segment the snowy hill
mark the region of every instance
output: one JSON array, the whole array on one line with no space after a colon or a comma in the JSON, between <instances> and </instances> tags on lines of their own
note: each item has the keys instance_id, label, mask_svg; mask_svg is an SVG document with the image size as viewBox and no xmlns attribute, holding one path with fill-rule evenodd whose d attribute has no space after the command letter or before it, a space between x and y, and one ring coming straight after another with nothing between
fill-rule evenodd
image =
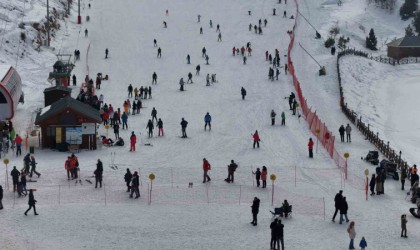
<instances>
[{"instance_id":1,"label":"snowy hill","mask_svg":"<svg viewBox=\"0 0 420 250\"><path fill-rule=\"evenodd\" d=\"M347 249L348 237L345 225L331 223L335 193L342 188L349 204L349 217L356 222L356 244L365 235L370 249L413 249L418 241L419 222L409 214L408 239L399 238L400 215L413 205L405 200L405 192L401 191L399 182L386 180L385 195L365 199L363 187L363 171L368 168L373 172L374 168L358 159L372 147L354 128L352 144L335 142L340 152L350 152L349 172L358 178L356 182L344 181L342 173L320 145L314 159L307 158L307 142L311 134L304 119L292 115L286 97L294 90L290 76L281 68L280 80L270 81L267 76L269 64L265 59L265 51L280 50L281 66L285 64L289 37L286 32L292 29L295 20L282 17L283 11L295 15L296 5L290 0L286 4L271 0L245 1L171 1L165 0L138 1L82 0L83 25L75 24L77 7L73 5L69 19L59 22L62 28L51 41L55 50L42 47L40 52L33 51L32 44L20 45L27 55L18 60L17 68L23 78L27 102L19 107L14 123L23 135L30 128L35 110L43 107L43 88L51 86L46 80L55 60L55 52L72 53L76 49L81 50L81 60L76 62L77 87L72 87L75 97L86 74L94 77L99 71L110 76L96 93L105 95L105 102L119 109L127 98L127 87L153 86L153 99L143 100L142 114L129 117L129 129L119 132L126 142L125 147L104 147L96 151L83 151L77 154L80 162L82 185L67 181L63 165L68 154L35 148L35 154L42 177L35 183L28 183L28 188L36 188L37 210L40 216L22 215L27 206L27 198L17 198L12 191L5 189L0 221L2 228L0 249L120 249L124 248L159 249L269 249L272 187L269 180L267 190L255 187L253 173L257 167L268 166L268 175L276 174L274 204L277 208L285 198L294 206L293 218L284 220L286 249ZM333 132L341 125L348 122L339 109L338 85L334 71L335 61L321 41L313 39L314 31L298 16L297 36L292 58L305 95ZM344 1L344 16L334 3L315 1L298 1L300 11L318 26L324 38L333 20L340 19L341 23L360 15L365 1ZM12 5L3 0L1 6L19 7L28 23L42 20L42 1L18 2ZM138 200L129 199L123 179L126 168L140 172L141 196ZM165 137L146 138L146 126L153 106L164 123ZM104 162L104 188L96 189L85 180L90 180L98 158ZM316 75L318 68L298 46L298 41L327 66L328 75L322 78ZM394 117L385 115L385 110L371 110L367 108L360 111L379 124ZM255 195L261 199L258 227L249 225L252 217L250 206ZM245 46L249 41L253 50L244 66L241 55L232 56L232 48ZM233 158L239 164L234 184L226 184L227 166ZM202 160L205 156L211 163L210 183L202 184ZM268 22L261 36L248 29L249 24L258 25L259 18ZM2 45L0 52L5 63L14 65L17 51L10 55ZM178 82L182 76L186 81L189 71L193 74L193 84L186 84L186 92L180 92ZM137 152L129 152L129 136L133 130L138 137ZM152 172L157 176L153 184L152 204L147 206L150 183L146 176ZM181 117L189 122L187 132L189 139L179 138ZM259 149L252 149L252 132L259 131L262 142ZM15 165L21 168L23 159L9 153L9 170ZM204 131L204 116L208 111L212 116L212 131ZM16 26L9 24L6 33L10 40L18 34ZM206 87L206 74L217 74L217 83ZM270 126L270 110L277 112L276 126ZM211 64L206 66L201 51L205 46ZM153 46L153 38L162 49L162 57L157 59L157 48ZM280 126L280 113L286 112L286 127ZM158 73L158 85L151 85L152 72ZM370 21L388 17L380 14L366 17ZM240 99L241 86L248 90L245 100ZM219 23L223 42L218 42L216 28ZM370 97L354 95L355 104ZM372 86L371 96L385 96ZM195 68L200 63L200 76L195 76ZM99 133L106 136L107 132L101 124ZM357 69L350 60L348 71ZM105 48L110 50L109 58L105 59ZM191 65L186 62L187 54L191 55ZM9 17L15 20L20 16L16 14ZM87 37L83 35L85 28L89 31ZM84 22L88 14L92 21ZM197 23L197 15L201 15L201 22ZM278 15L271 15L274 7ZM60 1L51 1L58 7ZM396 30L386 34L394 36ZM193 188L186 187L193 181ZM198 34L201 26L204 34ZM401 147L409 144L401 141ZM109 156L115 154L115 162ZM377 111L380 117L373 118ZM108 136L114 137L111 129Z\"/></svg>"}]
</instances>

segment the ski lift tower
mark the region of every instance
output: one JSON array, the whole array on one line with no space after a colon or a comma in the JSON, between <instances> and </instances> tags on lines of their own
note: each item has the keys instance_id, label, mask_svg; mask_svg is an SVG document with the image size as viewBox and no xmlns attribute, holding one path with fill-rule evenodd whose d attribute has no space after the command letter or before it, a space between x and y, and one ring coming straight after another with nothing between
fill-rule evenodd
<instances>
[{"instance_id":1,"label":"ski lift tower","mask_svg":"<svg viewBox=\"0 0 420 250\"><path fill-rule=\"evenodd\" d=\"M58 54L57 57L58 60L56 62L53 66L53 72L50 72L48 79L51 82L55 80L55 86L59 86L67 88L70 82L71 73L75 65L70 62L72 55L70 54Z\"/></svg>"}]
</instances>

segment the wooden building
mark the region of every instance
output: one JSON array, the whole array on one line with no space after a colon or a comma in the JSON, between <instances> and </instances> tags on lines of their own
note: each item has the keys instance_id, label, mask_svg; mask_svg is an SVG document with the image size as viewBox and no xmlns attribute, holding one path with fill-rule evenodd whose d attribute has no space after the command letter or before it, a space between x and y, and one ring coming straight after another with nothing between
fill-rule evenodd
<instances>
[{"instance_id":1,"label":"wooden building","mask_svg":"<svg viewBox=\"0 0 420 250\"><path fill-rule=\"evenodd\" d=\"M10 66L0 65L0 80L1 78L0 85L0 120L10 120L13 118L16 109L19 102L23 102L22 82L20 76L14 68Z\"/></svg>"},{"instance_id":2,"label":"wooden building","mask_svg":"<svg viewBox=\"0 0 420 250\"><path fill-rule=\"evenodd\" d=\"M96 124L101 122L99 111L69 96L67 96L44 108L36 115L35 125L41 126L42 148L48 148L57 149L60 151L67 151L73 149L96 149Z\"/></svg>"},{"instance_id":3,"label":"wooden building","mask_svg":"<svg viewBox=\"0 0 420 250\"><path fill-rule=\"evenodd\" d=\"M387 56L393 58L397 60L399 60L406 57L420 57L420 37L418 36L412 36L408 37L403 37L395 40L387 44L388 47L387 52Z\"/></svg>"},{"instance_id":4,"label":"wooden building","mask_svg":"<svg viewBox=\"0 0 420 250\"><path fill-rule=\"evenodd\" d=\"M48 88L44 89L44 106L48 106L59 100L64 97L69 96L71 96L71 92L72 90L73 89L60 86L55 86Z\"/></svg>"}]
</instances>

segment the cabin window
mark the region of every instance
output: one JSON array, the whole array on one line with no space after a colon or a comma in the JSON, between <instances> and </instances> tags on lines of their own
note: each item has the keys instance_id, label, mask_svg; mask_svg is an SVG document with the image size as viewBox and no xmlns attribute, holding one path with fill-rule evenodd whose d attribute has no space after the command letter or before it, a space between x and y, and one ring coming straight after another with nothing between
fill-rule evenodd
<instances>
[{"instance_id":1,"label":"cabin window","mask_svg":"<svg viewBox=\"0 0 420 250\"><path fill-rule=\"evenodd\" d=\"M0 104L4 104L7 103L7 99L6 98L2 92L0 92Z\"/></svg>"}]
</instances>

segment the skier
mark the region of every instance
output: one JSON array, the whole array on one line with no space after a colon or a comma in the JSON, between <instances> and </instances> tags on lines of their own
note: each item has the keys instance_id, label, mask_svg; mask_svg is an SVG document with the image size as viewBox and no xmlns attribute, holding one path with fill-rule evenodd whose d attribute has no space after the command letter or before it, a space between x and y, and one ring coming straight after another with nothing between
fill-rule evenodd
<instances>
[{"instance_id":1,"label":"skier","mask_svg":"<svg viewBox=\"0 0 420 250\"><path fill-rule=\"evenodd\" d=\"M95 179L95 188L99 187L98 186L98 182L100 186L101 189L102 187L102 182L103 168L103 164L100 159L98 159L97 163L96 167L97 166L96 170L94 171Z\"/></svg>"},{"instance_id":2,"label":"skier","mask_svg":"<svg viewBox=\"0 0 420 250\"><path fill-rule=\"evenodd\" d=\"M40 173L36 171L36 166L37 162L35 161L35 157L33 156L31 156L31 161L30 166L31 164L31 169L29 177L33 177L32 176L34 172L38 177L38 179L41 175Z\"/></svg>"},{"instance_id":3,"label":"skier","mask_svg":"<svg viewBox=\"0 0 420 250\"><path fill-rule=\"evenodd\" d=\"M267 19L264 19L264 27L266 27L267 23Z\"/></svg>"},{"instance_id":4,"label":"skier","mask_svg":"<svg viewBox=\"0 0 420 250\"><path fill-rule=\"evenodd\" d=\"M206 64L207 65L209 65L209 56L207 55L205 56Z\"/></svg>"},{"instance_id":5,"label":"skier","mask_svg":"<svg viewBox=\"0 0 420 250\"><path fill-rule=\"evenodd\" d=\"M30 170L30 164L31 162L30 153L27 153L24 158L23 160L24 162L24 168L23 172L26 174L28 174Z\"/></svg>"},{"instance_id":6,"label":"skier","mask_svg":"<svg viewBox=\"0 0 420 250\"><path fill-rule=\"evenodd\" d=\"M87 27L84 32L85 33L85 37L88 37L88 32Z\"/></svg>"},{"instance_id":7,"label":"skier","mask_svg":"<svg viewBox=\"0 0 420 250\"><path fill-rule=\"evenodd\" d=\"M157 121L158 132L158 136L162 136L164 135L163 128L163 123L161 119L159 117L158 123Z\"/></svg>"},{"instance_id":8,"label":"skier","mask_svg":"<svg viewBox=\"0 0 420 250\"><path fill-rule=\"evenodd\" d=\"M235 56L236 48L234 46L232 49L233 56Z\"/></svg>"},{"instance_id":9,"label":"skier","mask_svg":"<svg viewBox=\"0 0 420 250\"><path fill-rule=\"evenodd\" d=\"M108 57L108 55L109 51L108 48L106 48L105 53L105 59L109 58Z\"/></svg>"},{"instance_id":10,"label":"skier","mask_svg":"<svg viewBox=\"0 0 420 250\"><path fill-rule=\"evenodd\" d=\"M341 190L340 189L339 193L337 193L334 199L335 205L335 210L332 220L332 222L335 222L335 218L337 214L340 209L340 207L343 197L342 195L343 191Z\"/></svg>"},{"instance_id":11,"label":"skier","mask_svg":"<svg viewBox=\"0 0 420 250\"><path fill-rule=\"evenodd\" d=\"M243 86L241 89L242 100L244 100L246 95L246 91Z\"/></svg>"},{"instance_id":12,"label":"skier","mask_svg":"<svg viewBox=\"0 0 420 250\"><path fill-rule=\"evenodd\" d=\"M182 129L182 138L187 138L186 129L186 128L188 124L188 122L182 118L182 120L180 124Z\"/></svg>"},{"instance_id":13,"label":"skier","mask_svg":"<svg viewBox=\"0 0 420 250\"><path fill-rule=\"evenodd\" d=\"M149 99L152 99L152 89L150 85L148 89L149 95Z\"/></svg>"},{"instance_id":14,"label":"skier","mask_svg":"<svg viewBox=\"0 0 420 250\"><path fill-rule=\"evenodd\" d=\"M295 98L295 95L292 91L290 95L289 96L289 100L288 98L290 110L292 110L292 105Z\"/></svg>"},{"instance_id":15,"label":"skier","mask_svg":"<svg viewBox=\"0 0 420 250\"><path fill-rule=\"evenodd\" d=\"M155 83L153 84L157 84L157 75L155 71L152 75L152 84Z\"/></svg>"},{"instance_id":16,"label":"skier","mask_svg":"<svg viewBox=\"0 0 420 250\"><path fill-rule=\"evenodd\" d=\"M154 125L152 121L152 120L149 119L148 124L147 122L147 127L146 127L148 130L148 136L149 138L153 137L153 133Z\"/></svg>"},{"instance_id":17,"label":"skier","mask_svg":"<svg viewBox=\"0 0 420 250\"><path fill-rule=\"evenodd\" d=\"M243 47L241 47L240 52L241 50L241 55L244 56L245 54L245 48Z\"/></svg>"},{"instance_id":18,"label":"skier","mask_svg":"<svg viewBox=\"0 0 420 250\"><path fill-rule=\"evenodd\" d=\"M271 120L271 124L272 126L275 125L275 120L276 114L273 109L270 114Z\"/></svg>"},{"instance_id":19,"label":"skier","mask_svg":"<svg viewBox=\"0 0 420 250\"><path fill-rule=\"evenodd\" d=\"M164 28L167 28L167 25L166 21L163 21Z\"/></svg>"},{"instance_id":20,"label":"skier","mask_svg":"<svg viewBox=\"0 0 420 250\"><path fill-rule=\"evenodd\" d=\"M180 87L180 91L184 91L184 85L185 83L182 77L179 82Z\"/></svg>"},{"instance_id":21,"label":"skier","mask_svg":"<svg viewBox=\"0 0 420 250\"><path fill-rule=\"evenodd\" d=\"M339 129L340 139L341 137L341 142L344 142L344 138L345 130L344 125L341 125Z\"/></svg>"},{"instance_id":22,"label":"skier","mask_svg":"<svg viewBox=\"0 0 420 250\"><path fill-rule=\"evenodd\" d=\"M280 73L279 68L277 68L276 71L276 80L280 80L278 78Z\"/></svg>"},{"instance_id":23,"label":"skier","mask_svg":"<svg viewBox=\"0 0 420 250\"><path fill-rule=\"evenodd\" d=\"M209 23L210 24L210 28L212 28L212 20L210 20Z\"/></svg>"},{"instance_id":24,"label":"skier","mask_svg":"<svg viewBox=\"0 0 420 250\"><path fill-rule=\"evenodd\" d=\"M250 22L249 27L249 31L253 30L252 29L252 24Z\"/></svg>"},{"instance_id":25,"label":"skier","mask_svg":"<svg viewBox=\"0 0 420 250\"><path fill-rule=\"evenodd\" d=\"M406 216L404 213L401 217L401 237L403 237L407 238L407 226L406 228L407 221Z\"/></svg>"},{"instance_id":26,"label":"skier","mask_svg":"<svg viewBox=\"0 0 420 250\"><path fill-rule=\"evenodd\" d=\"M218 35L218 40L216 41L221 42L222 40L222 36L220 32Z\"/></svg>"},{"instance_id":27,"label":"skier","mask_svg":"<svg viewBox=\"0 0 420 250\"><path fill-rule=\"evenodd\" d=\"M130 84L128 87L128 97L132 97L133 93L133 86Z\"/></svg>"},{"instance_id":28,"label":"skier","mask_svg":"<svg viewBox=\"0 0 420 250\"><path fill-rule=\"evenodd\" d=\"M287 14L286 16L286 9L283 14L284 14L283 17L284 18L286 18Z\"/></svg>"},{"instance_id":29,"label":"skier","mask_svg":"<svg viewBox=\"0 0 420 250\"><path fill-rule=\"evenodd\" d=\"M297 105L298 105L296 100L294 99L292 106L292 109L293 113L291 114L296 115L296 113Z\"/></svg>"},{"instance_id":30,"label":"skier","mask_svg":"<svg viewBox=\"0 0 420 250\"><path fill-rule=\"evenodd\" d=\"M217 26L216 32L220 32L220 27L218 23L217 25L216 28Z\"/></svg>"},{"instance_id":31,"label":"skier","mask_svg":"<svg viewBox=\"0 0 420 250\"><path fill-rule=\"evenodd\" d=\"M197 65L196 68L196 75L199 75L200 69L200 65Z\"/></svg>"},{"instance_id":32,"label":"skier","mask_svg":"<svg viewBox=\"0 0 420 250\"><path fill-rule=\"evenodd\" d=\"M133 175L131 173L129 168L127 168L127 171L125 175L124 174L124 179L126 183L127 187L127 192L130 192L130 185Z\"/></svg>"},{"instance_id":33,"label":"skier","mask_svg":"<svg viewBox=\"0 0 420 250\"><path fill-rule=\"evenodd\" d=\"M231 160L231 164L229 165L228 166L228 175L227 179L224 180L229 183L234 182L234 173L236 170L238 166L234 161L235 160Z\"/></svg>"},{"instance_id":34,"label":"skier","mask_svg":"<svg viewBox=\"0 0 420 250\"><path fill-rule=\"evenodd\" d=\"M73 86L76 86L76 78L75 73L72 77L73 82Z\"/></svg>"},{"instance_id":35,"label":"skier","mask_svg":"<svg viewBox=\"0 0 420 250\"><path fill-rule=\"evenodd\" d=\"M265 58L267 62L268 60L269 54L267 50L265 53Z\"/></svg>"},{"instance_id":36,"label":"skier","mask_svg":"<svg viewBox=\"0 0 420 250\"><path fill-rule=\"evenodd\" d=\"M203 178L203 183L204 183L211 181L211 179L208 174L208 171L211 170L211 166L209 162L208 162L205 157L203 160L203 173L204 171Z\"/></svg>"},{"instance_id":37,"label":"skier","mask_svg":"<svg viewBox=\"0 0 420 250\"><path fill-rule=\"evenodd\" d=\"M158 52L157 55L158 58L161 57L161 48L159 47L157 51Z\"/></svg>"},{"instance_id":38,"label":"skier","mask_svg":"<svg viewBox=\"0 0 420 250\"><path fill-rule=\"evenodd\" d=\"M134 152L135 150L136 138L136 134L135 136L134 131L132 131L130 138L130 152Z\"/></svg>"},{"instance_id":39,"label":"skier","mask_svg":"<svg viewBox=\"0 0 420 250\"><path fill-rule=\"evenodd\" d=\"M27 212L31 210L32 207L34 210L34 215L38 215L38 213L36 211L35 203L37 202L34 198L33 191L31 188L29 191L29 198L28 202L29 208L24 212L25 216L27 216Z\"/></svg>"},{"instance_id":40,"label":"skier","mask_svg":"<svg viewBox=\"0 0 420 250\"><path fill-rule=\"evenodd\" d=\"M401 169L401 178L400 176L401 182L401 187L402 185L401 189L404 190L405 181L407 177L407 170L405 166L402 166Z\"/></svg>"},{"instance_id":41,"label":"skier","mask_svg":"<svg viewBox=\"0 0 420 250\"><path fill-rule=\"evenodd\" d=\"M261 176L262 184L262 188L266 188L266 184L267 176L268 175L266 166L264 166L262 167Z\"/></svg>"},{"instance_id":42,"label":"skier","mask_svg":"<svg viewBox=\"0 0 420 250\"><path fill-rule=\"evenodd\" d=\"M250 223L254 225L252 226L256 226L257 224L257 216L259 212L260 200L256 197L254 197L253 203L251 207L252 209L253 221Z\"/></svg>"},{"instance_id":43,"label":"skier","mask_svg":"<svg viewBox=\"0 0 420 250\"><path fill-rule=\"evenodd\" d=\"M190 55L188 53L186 58L187 60L187 64L190 64Z\"/></svg>"},{"instance_id":44,"label":"skier","mask_svg":"<svg viewBox=\"0 0 420 250\"><path fill-rule=\"evenodd\" d=\"M216 74L212 74L211 77L211 82L212 84L217 82L216 79Z\"/></svg>"},{"instance_id":45,"label":"skier","mask_svg":"<svg viewBox=\"0 0 420 250\"><path fill-rule=\"evenodd\" d=\"M253 147L255 150L255 146L256 144L258 149L259 147L259 142L260 140L259 135L257 129L253 135Z\"/></svg>"},{"instance_id":46,"label":"skier","mask_svg":"<svg viewBox=\"0 0 420 250\"><path fill-rule=\"evenodd\" d=\"M210 86L210 78L209 74L207 74L206 79L206 86Z\"/></svg>"},{"instance_id":47,"label":"skier","mask_svg":"<svg viewBox=\"0 0 420 250\"><path fill-rule=\"evenodd\" d=\"M126 112L122 112L124 113L121 115L122 124L122 128L123 130L125 126L126 129L128 129L127 120L128 120L128 116Z\"/></svg>"},{"instance_id":48,"label":"skier","mask_svg":"<svg viewBox=\"0 0 420 250\"><path fill-rule=\"evenodd\" d=\"M152 119L152 123L154 120L155 118L157 123L157 110L155 108L154 106L151 112Z\"/></svg>"},{"instance_id":49,"label":"skier","mask_svg":"<svg viewBox=\"0 0 420 250\"><path fill-rule=\"evenodd\" d=\"M285 114L283 111L281 114L282 121L281 122L282 127L283 126L285 126L285 121L286 117L285 119Z\"/></svg>"},{"instance_id":50,"label":"skier","mask_svg":"<svg viewBox=\"0 0 420 250\"><path fill-rule=\"evenodd\" d=\"M203 47L202 52L202 57L205 57L206 55L206 49L207 48Z\"/></svg>"},{"instance_id":51,"label":"skier","mask_svg":"<svg viewBox=\"0 0 420 250\"><path fill-rule=\"evenodd\" d=\"M14 166L13 169L10 174L12 176L13 186L13 192L16 192L17 189L17 185L19 180L20 173L16 168L16 166Z\"/></svg>"},{"instance_id":52,"label":"skier","mask_svg":"<svg viewBox=\"0 0 420 250\"><path fill-rule=\"evenodd\" d=\"M349 124L347 124L346 128L346 132L347 142L351 142L351 130L352 130Z\"/></svg>"},{"instance_id":53,"label":"skier","mask_svg":"<svg viewBox=\"0 0 420 250\"><path fill-rule=\"evenodd\" d=\"M132 177L131 186L131 193L129 197L132 198L134 193L136 194L135 199L136 199L140 197L139 186L139 177L137 171L135 171Z\"/></svg>"},{"instance_id":54,"label":"skier","mask_svg":"<svg viewBox=\"0 0 420 250\"><path fill-rule=\"evenodd\" d=\"M247 57L245 56L243 56L243 63L245 66L247 59Z\"/></svg>"},{"instance_id":55,"label":"skier","mask_svg":"<svg viewBox=\"0 0 420 250\"><path fill-rule=\"evenodd\" d=\"M19 134L16 134L15 142L16 148L16 156L20 156L21 154L21 149L22 141L23 141L21 137L20 138Z\"/></svg>"},{"instance_id":56,"label":"skier","mask_svg":"<svg viewBox=\"0 0 420 250\"><path fill-rule=\"evenodd\" d=\"M248 56L252 56L252 51L251 47L249 47L247 48L248 54Z\"/></svg>"},{"instance_id":57,"label":"skier","mask_svg":"<svg viewBox=\"0 0 420 250\"><path fill-rule=\"evenodd\" d=\"M207 124L209 127L209 131L211 131L211 121L212 119L210 114L209 113L208 111L204 118L205 124L204 128L206 132Z\"/></svg>"},{"instance_id":58,"label":"skier","mask_svg":"<svg viewBox=\"0 0 420 250\"><path fill-rule=\"evenodd\" d=\"M347 216L348 207L348 203L346 201L346 197L343 197L340 205L340 220L339 224L343 224L342 223L344 220L344 216L346 220L346 222L349 222L349 220Z\"/></svg>"},{"instance_id":59,"label":"skier","mask_svg":"<svg viewBox=\"0 0 420 250\"><path fill-rule=\"evenodd\" d=\"M187 83L191 82L192 83L193 83L192 78L192 73L190 72L189 71Z\"/></svg>"},{"instance_id":60,"label":"skier","mask_svg":"<svg viewBox=\"0 0 420 250\"><path fill-rule=\"evenodd\" d=\"M198 17L198 22L200 22L201 17L200 13L197 17Z\"/></svg>"},{"instance_id":61,"label":"skier","mask_svg":"<svg viewBox=\"0 0 420 250\"><path fill-rule=\"evenodd\" d=\"M115 121L113 128L116 141L117 140L119 139L119 124L116 122Z\"/></svg>"},{"instance_id":62,"label":"skier","mask_svg":"<svg viewBox=\"0 0 420 250\"><path fill-rule=\"evenodd\" d=\"M261 173L260 168L256 168L258 169L254 172L251 172L255 175L257 186L258 188L260 185Z\"/></svg>"},{"instance_id":63,"label":"skier","mask_svg":"<svg viewBox=\"0 0 420 250\"><path fill-rule=\"evenodd\" d=\"M158 40L154 39L154 47L157 47L157 41Z\"/></svg>"},{"instance_id":64,"label":"skier","mask_svg":"<svg viewBox=\"0 0 420 250\"><path fill-rule=\"evenodd\" d=\"M310 138L308 144L309 158L313 158L313 147L314 143L312 139L313 138Z\"/></svg>"}]
</instances>

